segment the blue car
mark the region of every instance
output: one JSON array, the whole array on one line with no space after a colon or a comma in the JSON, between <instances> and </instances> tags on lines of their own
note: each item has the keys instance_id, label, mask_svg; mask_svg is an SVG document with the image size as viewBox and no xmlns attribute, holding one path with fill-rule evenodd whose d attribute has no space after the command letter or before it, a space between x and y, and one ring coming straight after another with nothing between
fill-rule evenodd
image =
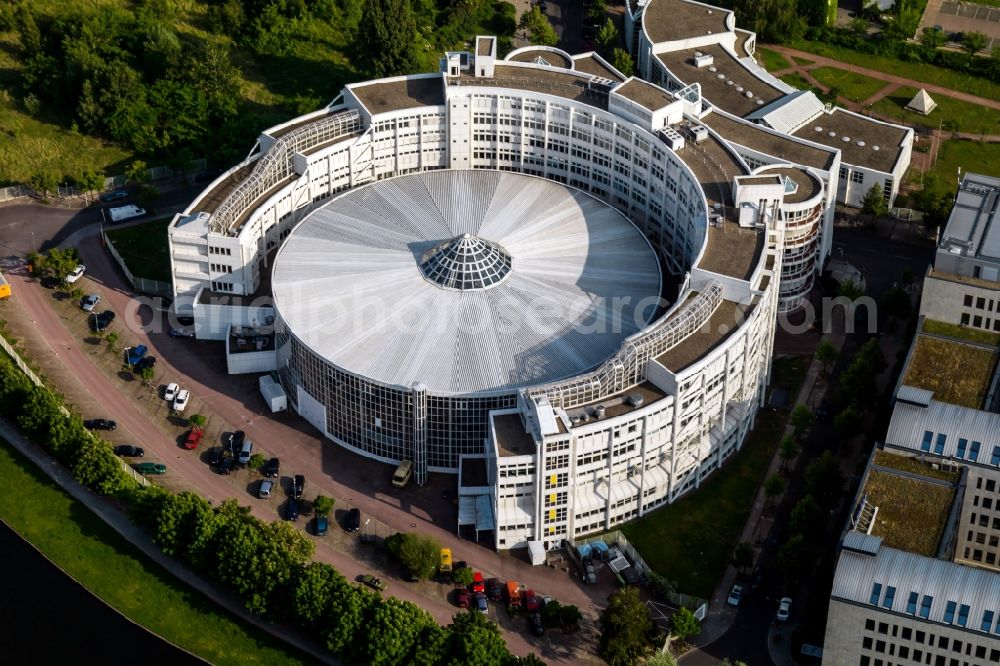
<instances>
[{"instance_id":1,"label":"blue car","mask_svg":"<svg viewBox=\"0 0 1000 666\"><path fill-rule=\"evenodd\" d=\"M101 194L100 198L102 202L110 203L111 202L124 201L128 196L127 190L123 189L119 189Z\"/></svg>"},{"instance_id":2,"label":"blue car","mask_svg":"<svg viewBox=\"0 0 1000 666\"><path fill-rule=\"evenodd\" d=\"M128 348L126 351L126 361L128 365L132 366L138 363L145 355L147 351L147 347L141 344L134 347Z\"/></svg>"}]
</instances>

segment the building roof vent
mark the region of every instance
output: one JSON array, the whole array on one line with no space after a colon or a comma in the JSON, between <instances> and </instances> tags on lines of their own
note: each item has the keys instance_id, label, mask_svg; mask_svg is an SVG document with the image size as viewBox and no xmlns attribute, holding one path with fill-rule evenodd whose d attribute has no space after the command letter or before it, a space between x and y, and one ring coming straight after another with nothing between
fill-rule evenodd
<instances>
[{"instance_id":1,"label":"building roof vent","mask_svg":"<svg viewBox=\"0 0 1000 666\"><path fill-rule=\"evenodd\" d=\"M865 141L861 140L859 140L858 139L857 144L859 147L863 147L866 145Z\"/></svg>"},{"instance_id":2,"label":"building roof vent","mask_svg":"<svg viewBox=\"0 0 1000 666\"><path fill-rule=\"evenodd\" d=\"M717 72L717 66L716 68L713 64L712 66L709 66L708 70L711 72Z\"/></svg>"},{"instance_id":3,"label":"building roof vent","mask_svg":"<svg viewBox=\"0 0 1000 666\"><path fill-rule=\"evenodd\" d=\"M697 58L702 56L704 54L700 51L697 51L697 49L694 53L694 57Z\"/></svg>"},{"instance_id":4,"label":"building roof vent","mask_svg":"<svg viewBox=\"0 0 1000 666\"><path fill-rule=\"evenodd\" d=\"M747 90L747 91L744 92L744 95L748 98L753 98L754 95L752 91Z\"/></svg>"},{"instance_id":5,"label":"building roof vent","mask_svg":"<svg viewBox=\"0 0 1000 666\"><path fill-rule=\"evenodd\" d=\"M644 399L641 393L635 393L628 396L628 401L631 406L636 407L640 407L643 403Z\"/></svg>"},{"instance_id":6,"label":"building roof vent","mask_svg":"<svg viewBox=\"0 0 1000 666\"><path fill-rule=\"evenodd\" d=\"M879 151L880 149L878 145L873 145L872 148L873 151Z\"/></svg>"},{"instance_id":7,"label":"building roof vent","mask_svg":"<svg viewBox=\"0 0 1000 666\"><path fill-rule=\"evenodd\" d=\"M828 134L829 137L836 137L836 132L834 131L829 131Z\"/></svg>"},{"instance_id":8,"label":"building roof vent","mask_svg":"<svg viewBox=\"0 0 1000 666\"><path fill-rule=\"evenodd\" d=\"M851 139L849 138L851 137L844 135L846 136L842 136L842 141L845 143L849 143Z\"/></svg>"},{"instance_id":9,"label":"building roof vent","mask_svg":"<svg viewBox=\"0 0 1000 666\"><path fill-rule=\"evenodd\" d=\"M735 89L736 89L737 92L743 92L744 88L743 87L738 85Z\"/></svg>"},{"instance_id":10,"label":"building roof vent","mask_svg":"<svg viewBox=\"0 0 1000 666\"><path fill-rule=\"evenodd\" d=\"M719 73L718 75L717 73L717 79L722 80L726 78L724 74L723 73Z\"/></svg>"},{"instance_id":11,"label":"building roof vent","mask_svg":"<svg viewBox=\"0 0 1000 666\"><path fill-rule=\"evenodd\" d=\"M595 416L599 419L603 418L606 413L606 407L602 404L598 404L594 409Z\"/></svg>"},{"instance_id":12,"label":"building roof vent","mask_svg":"<svg viewBox=\"0 0 1000 666\"><path fill-rule=\"evenodd\" d=\"M815 132L820 133L824 130L823 129L821 126L815 126L814 129Z\"/></svg>"}]
</instances>

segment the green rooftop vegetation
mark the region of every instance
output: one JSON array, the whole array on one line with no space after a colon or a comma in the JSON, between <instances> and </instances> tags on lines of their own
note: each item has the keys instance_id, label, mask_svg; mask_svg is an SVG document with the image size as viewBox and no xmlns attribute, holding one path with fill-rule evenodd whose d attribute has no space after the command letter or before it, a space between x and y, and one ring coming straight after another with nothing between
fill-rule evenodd
<instances>
[{"instance_id":1,"label":"green rooftop vegetation","mask_svg":"<svg viewBox=\"0 0 1000 666\"><path fill-rule=\"evenodd\" d=\"M919 335L903 381L907 385L932 391L936 400L977 409L981 407L988 391L998 356L997 351L962 343Z\"/></svg>"},{"instance_id":2,"label":"green rooftop vegetation","mask_svg":"<svg viewBox=\"0 0 1000 666\"><path fill-rule=\"evenodd\" d=\"M878 507L871 532L875 536L881 537L886 545L930 557L935 557L954 497L954 488L950 485L922 481L892 473L871 470L864 489L869 504Z\"/></svg>"},{"instance_id":3,"label":"green rooftop vegetation","mask_svg":"<svg viewBox=\"0 0 1000 666\"><path fill-rule=\"evenodd\" d=\"M996 347L1000 347L1000 333L996 333L984 330L951 324L925 318L922 330L927 333L937 335L984 344Z\"/></svg>"},{"instance_id":4,"label":"green rooftop vegetation","mask_svg":"<svg viewBox=\"0 0 1000 666\"><path fill-rule=\"evenodd\" d=\"M956 482L960 476L959 471L951 471L939 468L934 470L931 463L917 458L893 454L883 451L876 451L873 461L873 465L890 468L912 473L931 478L952 482Z\"/></svg>"}]
</instances>

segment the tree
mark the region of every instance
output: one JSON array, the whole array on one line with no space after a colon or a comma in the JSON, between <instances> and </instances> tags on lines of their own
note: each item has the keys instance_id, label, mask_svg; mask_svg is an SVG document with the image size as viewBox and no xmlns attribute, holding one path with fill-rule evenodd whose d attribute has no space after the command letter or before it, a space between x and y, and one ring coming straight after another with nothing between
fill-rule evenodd
<instances>
[{"instance_id":1,"label":"tree","mask_svg":"<svg viewBox=\"0 0 1000 666\"><path fill-rule=\"evenodd\" d=\"M839 355L839 352L833 344L827 340L823 340L818 344L815 354L816 359L822 363L825 371L827 371L837 359Z\"/></svg>"},{"instance_id":2,"label":"tree","mask_svg":"<svg viewBox=\"0 0 1000 666\"><path fill-rule=\"evenodd\" d=\"M410 51L416 32L416 24L411 8L409 0L369 0L364 5L354 45L358 63L363 71L376 78L400 75L409 72L414 64Z\"/></svg>"},{"instance_id":3,"label":"tree","mask_svg":"<svg viewBox=\"0 0 1000 666\"><path fill-rule=\"evenodd\" d=\"M441 544L436 540L430 537L413 533L396 533L385 540L386 546L392 555L412 574L422 579L428 579L436 572L440 556Z\"/></svg>"},{"instance_id":4,"label":"tree","mask_svg":"<svg viewBox=\"0 0 1000 666\"><path fill-rule=\"evenodd\" d=\"M752 544L748 542L741 541L735 546L730 562L739 571L744 571L752 567L754 559L754 550Z\"/></svg>"},{"instance_id":5,"label":"tree","mask_svg":"<svg viewBox=\"0 0 1000 666\"><path fill-rule=\"evenodd\" d=\"M642 662L644 666L677 666L677 660L667 651L660 651L658 650L648 657Z\"/></svg>"},{"instance_id":6,"label":"tree","mask_svg":"<svg viewBox=\"0 0 1000 666\"><path fill-rule=\"evenodd\" d=\"M872 216L876 222L879 218L888 214L888 206L886 202L882 187L880 183L874 183L861 200L861 207L863 212Z\"/></svg>"},{"instance_id":7,"label":"tree","mask_svg":"<svg viewBox=\"0 0 1000 666\"><path fill-rule=\"evenodd\" d=\"M531 9L522 15L519 27L528 33L530 41L535 45L554 46L558 41L558 36L548 19L546 15L542 13L538 5L534 5Z\"/></svg>"},{"instance_id":8,"label":"tree","mask_svg":"<svg viewBox=\"0 0 1000 666\"><path fill-rule=\"evenodd\" d=\"M774 499L782 494L786 487L786 483L785 479L778 475L773 475L766 480L764 484L765 497L768 503L772 503Z\"/></svg>"},{"instance_id":9,"label":"tree","mask_svg":"<svg viewBox=\"0 0 1000 666\"><path fill-rule=\"evenodd\" d=\"M147 184L141 184L137 191L137 200L141 207L145 208L147 210L151 210L152 204L161 194L157 188Z\"/></svg>"},{"instance_id":10,"label":"tree","mask_svg":"<svg viewBox=\"0 0 1000 666\"><path fill-rule=\"evenodd\" d=\"M790 518L789 524L790 530L794 533L800 533L807 536L812 536L822 529L824 525L823 520L823 513L822 509L812 496L807 494L800 499L793 508Z\"/></svg>"},{"instance_id":11,"label":"tree","mask_svg":"<svg viewBox=\"0 0 1000 666\"><path fill-rule=\"evenodd\" d=\"M606 0L593 0L587 12L587 15L590 20L595 23L600 23L604 19L607 12L607 5Z\"/></svg>"},{"instance_id":12,"label":"tree","mask_svg":"<svg viewBox=\"0 0 1000 666\"><path fill-rule=\"evenodd\" d=\"M36 274L43 276L53 276L62 280L73 271L79 263L79 255L76 248L52 248L43 254L32 253L28 258L33 267Z\"/></svg>"},{"instance_id":13,"label":"tree","mask_svg":"<svg viewBox=\"0 0 1000 666\"><path fill-rule=\"evenodd\" d=\"M779 453L782 463L782 468L786 469L791 460L798 456L800 448L795 438L789 436L783 438L779 445Z\"/></svg>"},{"instance_id":14,"label":"tree","mask_svg":"<svg viewBox=\"0 0 1000 666\"><path fill-rule=\"evenodd\" d=\"M265 462L265 458L262 454L258 452L251 455L247 462L247 467L251 470L257 471L263 466Z\"/></svg>"},{"instance_id":15,"label":"tree","mask_svg":"<svg viewBox=\"0 0 1000 666\"><path fill-rule=\"evenodd\" d=\"M886 36L893 40L902 41L908 40L915 37L922 13L923 9L923 4L918 5L912 0L900 0L897 4L897 13L895 19L890 22L885 28L884 32Z\"/></svg>"},{"instance_id":16,"label":"tree","mask_svg":"<svg viewBox=\"0 0 1000 666\"><path fill-rule=\"evenodd\" d=\"M626 76L632 76L635 71L635 66L634 61L630 54L625 49L615 48L612 54L612 65L619 71Z\"/></svg>"},{"instance_id":17,"label":"tree","mask_svg":"<svg viewBox=\"0 0 1000 666\"><path fill-rule=\"evenodd\" d=\"M560 625L560 613L562 606L558 601L553 599L545 604L542 608L541 613L542 620L544 625L550 627L554 627Z\"/></svg>"},{"instance_id":18,"label":"tree","mask_svg":"<svg viewBox=\"0 0 1000 666\"><path fill-rule=\"evenodd\" d=\"M126 183L143 183L148 182L150 178L147 165L143 160L134 160L125 169Z\"/></svg>"},{"instance_id":19,"label":"tree","mask_svg":"<svg viewBox=\"0 0 1000 666\"><path fill-rule=\"evenodd\" d=\"M890 316L904 321L909 318L912 313L912 306L909 294L904 290L897 288L892 288L884 293L882 297L882 306L885 312Z\"/></svg>"},{"instance_id":20,"label":"tree","mask_svg":"<svg viewBox=\"0 0 1000 666\"><path fill-rule=\"evenodd\" d=\"M746 662L739 660L733 662L728 658L724 658L720 666L747 666Z\"/></svg>"},{"instance_id":21,"label":"tree","mask_svg":"<svg viewBox=\"0 0 1000 666\"><path fill-rule=\"evenodd\" d=\"M834 507L840 498L842 482L839 467L836 460L830 451L824 451L821 455L810 463L806 468L804 480L804 492L813 496L820 505L827 509Z\"/></svg>"},{"instance_id":22,"label":"tree","mask_svg":"<svg viewBox=\"0 0 1000 666\"><path fill-rule=\"evenodd\" d=\"M806 431L813 425L815 418L813 413L807 406L800 404L795 407L791 414L789 421L793 428L795 438L801 438Z\"/></svg>"},{"instance_id":23,"label":"tree","mask_svg":"<svg viewBox=\"0 0 1000 666\"><path fill-rule=\"evenodd\" d=\"M649 586L654 595L664 602L668 601L669 595L675 593L677 588L676 582L669 579L665 576L654 571L649 574Z\"/></svg>"},{"instance_id":24,"label":"tree","mask_svg":"<svg viewBox=\"0 0 1000 666\"><path fill-rule=\"evenodd\" d=\"M792 535L786 543L782 545L777 554L778 563L789 581L798 582L805 573L811 557L811 549L807 540L800 532Z\"/></svg>"},{"instance_id":25,"label":"tree","mask_svg":"<svg viewBox=\"0 0 1000 666\"><path fill-rule=\"evenodd\" d=\"M961 43L962 48L968 53L971 58L984 49L989 41L985 34L975 31L963 32Z\"/></svg>"},{"instance_id":26,"label":"tree","mask_svg":"<svg viewBox=\"0 0 1000 666\"><path fill-rule=\"evenodd\" d=\"M692 636L696 636L701 630L701 626L699 621L691 610L683 606L671 616L671 633L679 638L682 642L686 642L686 639Z\"/></svg>"},{"instance_id":27,"label":"tree","mask_svg":"<svg viewBox=\"0 0 1000 666\"><path fill-rule=\"evenodd\" d=\"M109 351L113 353L118 353L120 350L118 344L120 340L120 335L116 332L109 332L105 337L106 343L107 341Z\"/></svg>"},{"instance_id":28,"label":"tree","mask_svg":"<svg viewBox=\"0 0 1000 666\"><path fill-rule=\"evenodd\" d=\"M106 178L101 174L94 170L89 168L84 168L76 179L76 183L78 187L85 195L90 192L102 190Z\"/></svg>"},{"instance_id":29,"label":"tree","mask_svg":"<svg viewBox=\"0 0 1000 666\"><path fill-rule=\"evenodd\" d=\"M647 645L647 636L653 625L646 608L640 599L636 587L625 587L617 590L610 596L608 605L601 617L600 655L612 666L631 666L645 653Z\"/></svg>"},{"instance_id":30,"label":"tree","mask_svg":"<svg viewBox=\"0 0 1000 666\"><path fill-rule=\"evenodd\" d=\"M866 34L870 26L870 22L865 17L858 16L851 19L848 25L848 29L854 34L859 36Z\"/></svg>"},{"instance_id":31,"label":"tree","mask_svg":"<svg viewBox=\"0 0 1000 666\"><path fill-rule=\"evenodd\" d=\"M314 501L313 506L315 513L322 516L328 516L332 510L335 504L335 499L320 494Z\"/></svg>"},{"instance_id":32,"label":"tree","mask_svg":"<svg viewBox=\"0 0 1000 666\"><path fill-rule=\"evenodd\" d=\"M207 422L207 418L203 415L197 413L190 416L188 420L193 426L204 427Z\"/></svg>"},{"instance_id":33,"label":"tree","mask_svg":"<svg viewBox=\"0 0 1000 666\"><path fill-rule=\"evenodd\" d=\"M852 280L849 279L838 286L837 297L844 297L850 300L855 300L864 295L864 291Z\"/></svg>"},{"instance_id":34,"label":"tree","mask_svg":"<svg viewBox=\"0 0 1000 666\"><path fill-rule=\"evenodd\" d=\"M506 664L510 656L503 638L497 625L483 614L472 610L456 613L451 626L450 659L447 663L454 664L481 664L485 666L501 666Z\"/></svg>"},{"instance_id":35,"label":"tree","mask_svg":"<svg viewBox=\"0 0 1000 666\"><path fill-rule=\"evenodd\" d=\"M852 403L834 417L833 423L836 430L843 438L848 439L862 432L862 428L863 424L862 419L863 416L856 404Z\"/></svg>"},{"instance_id":36,"label":"tree","mask_svg":"<svg viewBox=\"0 0 1000 666\"><path fill-rule=\"evenodd\" d=\"M577 606L569 604L563 605L559 608L559 620L565 631L575 631L579 623L582 618L582 614Z\"/></svg>"},{"instance_id":37,"label":"tree","mask_svg":"<svg viewBox=\"0 0 1000 666\"><path fill-rule=\"evenodd\" d=\"M944 45L947 39L947 38L943 30L935 27L924 27L921 33L920 40L925 47L935 49Z\"/></svg>"},{"instance_id":38,"label":"tree","mask_svg":"<svg viewBox=\"0 0 1000 666\"><path fill-rule=\"evenodd\" d=\"M471 585L473 577L473 570L468 567L460 567L462 568L455 569L452 574L452 579L454 584L464 587Z\"/></svg>"},{"instance_id":39,"label":"tree","mask_svg":"<svg viewBox=\"0 0 1000 666\"><path fill-rule=\"evenodd\" d=\"M305 566L297 569L291 585L290 595L291 599L290 609L291 617L297 625L309 629L318 629L330 602L330 598L336 582L343 577L333 567L325 563L311 562Z\"/></svg>"},{"instance_id":40,"label":"tree","mask_svg":"<svg viewBox=\"0 0 1000 666\"><path fill-rule=\"evenodd\" d=\"M59 174L47 168L43 168L32 174L28 182L34 190L40 194L42 198L46 198L48 194L56 190L58 186L60 178Z\"/></svg>"},{"instance_id":41,"label":"tree","mask_svg":"<svg viewBox=\"0 0 1000 666\"><path fill-rule=\"evenodd\" d=\"M827 0L798 0L797 5L798 12L808 25L815 28L819 28L827 25L828 9L828 4Z\"/></svg>"},{"instance_id":42,"label":"tree","mask_svg":"<svg viewBox=\"0 0 1000 666\"><path fill-rule=\"evenodd\" d=\"M596 36L596 42L602 46L609 47L618 39L618 31L612 19L608 18L603 26L601 27Z\"/></svg>"},{"instance_id":43,"label":"tree","mask_svg":"<svg viewBox=\"0 0 1000 666\"><path fill-rule=\"evenodd\" d=\"M400 600L394 597L388 597L383 602L373 605L364 627L364 640L358 641L354 654L360 657L357 661L375 666L386 666L406 663L408 655L413 651L416 642L423 628L435 622L428 612L411 602Z\"/></svg>"},{"instance_id":44,"label":"tree","mask_svg":"<svg viewBox=\"0 0 1000 666\"><path fill-rule=\"evenodd\" d=\"M153 368L149 366L145 366L139 371L139 376L143 379L144 383L148 384L152 382L155 373Z\"/></svg>"},{"instance_id":45,"label":"tree","mask_svg":"<svg viewBox=\"0 0 1000 666\"><path fill-rule=\"evenodd\" d=\"M803 21L798 12L798 0L737 0L733 7L736 13L736 24L757 34L757 38L762 42L785 42L798 36L803 30Z\"/></svg>"}]
</instances>

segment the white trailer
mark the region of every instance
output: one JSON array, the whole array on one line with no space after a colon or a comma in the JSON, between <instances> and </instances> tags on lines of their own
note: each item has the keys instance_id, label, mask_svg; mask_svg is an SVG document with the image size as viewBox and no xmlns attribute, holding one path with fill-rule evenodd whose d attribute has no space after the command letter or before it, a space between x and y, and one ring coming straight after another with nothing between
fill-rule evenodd
<instances>
[{"instance_id":1,"label":"white trailer","mask_svg":"<svg viewBox=\"0 0 1000 666\"><path fill-rule=\"evenodd\" d=\"M146 214L145 210L135 205L130 204L122 206L109 208L108 211L111 223L120 223L130 219L142 216Z\"/></svg>"},{"instance_id":2,"label":"white trailer","mask_svg":"<svg viewBox=\"0 0 1000 666\"><path fill-rule=\"evenodd\" d=\"M261 393L269 407L272 413L287 410L287 397L283 387L269 375L264 375L259 378L259 386Z\"/></svg>"}]
</instances>

